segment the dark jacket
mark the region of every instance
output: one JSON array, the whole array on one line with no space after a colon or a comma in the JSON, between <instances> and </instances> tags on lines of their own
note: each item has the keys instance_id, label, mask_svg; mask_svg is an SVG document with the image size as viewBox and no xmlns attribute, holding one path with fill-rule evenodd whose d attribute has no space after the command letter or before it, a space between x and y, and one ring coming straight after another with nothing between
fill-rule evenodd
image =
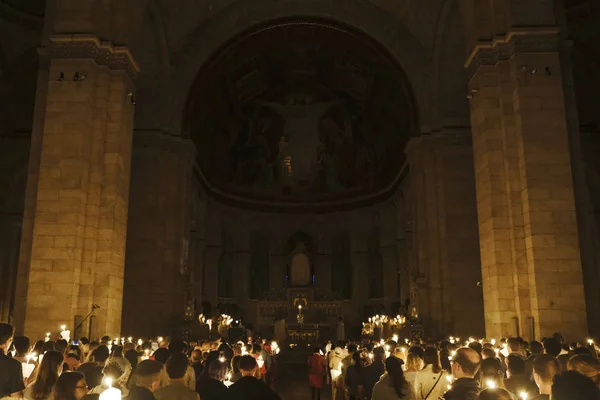
<instances>
[{"instance_id":1,"label":"dark jacket","mask_svg":"<svg viewBox=\"0 0 600 400\"><path fill-rule=\"evenodd\" d=\"M476 400L480 391L479 385L478 381L472 378L461 378L452 383L452 388L445 393L443 398L446 400Z\"/></svg>"},{"instance_id":2,"label":"dark jacket","mask_svg":"<svg viewBox=\"0 0 600 400\"><path fill-rule=\"evenodd\" d=\"M517 396L519 396L521 392L527 392L529 398L536 396L539 392L537 385L525 376L520 374L519 376L515 376L505 380L504 384L506 389Z\"/></svg>"},{"instance_id":3,"label":"dark jacket","mask_svg":"<svg viewBox=\"0 0 600 400\"><path fill-rule=\"evenodd\" d=\"M155 398L152 392L148 389L144 387L138 386L136 386L131 389L127 398L129 400L155 400Z\"/></svg>"},{"instance_id":4,"label":"dark jacket","mask_svg":"<svg viewBox=\"0 0 600 400\"><path fill-rule=\"evenodd\" d=\"M239 400L281 400L281 398L270 388L264 382L253 377L242 377L227 389L232 392L230 395L232 399Z\"/></svg>"},{"instance_id":5,"label":"dark jacket","mask_svg":"<svg viewBox=\"0 0 600 400\"><path fill-rule=\"evenodd\" d=\"M374 386L385 372L385 366L383 362L375 361L373 363L363 369L363 394L366 399L371 399Z\"/></svg>"},{"instance_id":6,"label":"dark jacket","mask_svg":"<svg viewBox=\"0 0 600 400\"><path fill-rule=\"evenodd\" d=\"M198 388L197 392L199 393L201 400L218 400L227 399L229 395L228 388L221 382L215 379L207 379L202 381Z\"/></svg>"}]
</instances>

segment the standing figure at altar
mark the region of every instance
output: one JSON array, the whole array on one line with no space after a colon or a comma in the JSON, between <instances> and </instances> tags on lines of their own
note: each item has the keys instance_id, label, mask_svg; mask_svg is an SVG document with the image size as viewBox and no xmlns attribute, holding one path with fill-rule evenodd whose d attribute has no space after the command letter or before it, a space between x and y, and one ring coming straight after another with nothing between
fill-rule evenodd
<instances>
[{"instance_id":1,"label":"standing figure at altar","mask_svg":"<svg viewBox=\"0 0 600 400\"><path fill-rule=\"evenodd\" d=\"M311 387L312 395L312 400L320 400L320 392L323 386L323 378L326 373L327 369L327 364L325 358L321 353L318 347L313 347L313 353L308 359L307 363L308 365L309 383Z\"/></svg>"},{"instance_id":2,"label":"standing figure at altar","mask_svg":"<svg viewBox=\"0 0 600 400\"><path fill-rule=\"evenodd\" d=\"M339 341L344 341L345 339L345 329L343 317L339 317L339 320L336 326L336 339L339 343Z\"/></svg>"}]
</instances>

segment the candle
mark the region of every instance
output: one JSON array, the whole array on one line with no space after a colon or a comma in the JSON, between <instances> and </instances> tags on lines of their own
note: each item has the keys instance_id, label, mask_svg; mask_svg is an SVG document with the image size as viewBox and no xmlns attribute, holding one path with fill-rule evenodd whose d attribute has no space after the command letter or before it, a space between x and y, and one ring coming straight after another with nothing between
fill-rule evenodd
<instances>
[{"instance_id":1,"label":"candle","mask_svg":"<svg viewBox=\"0 0 600 400\"><path fill-rule=\"evenodd\" d=\"M396 342L397 344L399 339L399 338L397 334L394 334L392 338L392 340Z\"/></svg>"},{"instance_id":2,"label":"candle","mask_svg":"<svg viewBox=\"0 0 600 400\"><path fill-rule=\"evenodd\" d=\"M145 360L149 359L150 354L150 350L148 349L145 350L145 356L144 354L141 358L142 361Z\"/></svg>"},{"instance_id":3,"label":"candle","mask_svg":"<svg viewBox=\"0 0 600 400\"><path fill-rule=\"evenodd\" d=\"M257 360L258 368L262 368L264 364L264 361L262 357L263 356L259 356Z\"/></svg>"},{"instance_id":4,"label":"candle","mask_svg":"<svg viewBox=\"0 0 600 400\"><path fill-rule=\"evenodd\" d=\"M70 340L70 330L65 329L67 328L66 325L61 325L61 330L60 334L62 339L66 340L68 343Z\"/></svg>"},{"instance_id":5,"label":"candle","mask_svg":"<svg viewBox=\"0 0 600 400\"><path fill-rule=\"evenodd\" d=\"M45 342L51 341L50 340L50 334L51 336L50 332L48 332L46 333Z\"/></svg>"},{"instance_id":6,"label":"candle","mask_svg":"<svg viewBox=\"0 0 600 400\"><path fill-rule=\"evenodd\" d=\"M590 346L594 344L594 340L590 338L589 340L588 338L588 343Z\"/></svg>"},{"instance_id":7,"label":"candle","mask_svg":"<svg viewBox=\"0 0 600 400\"><path fill-rule=\"evenodd\" d=\"M369 353L369 358L372 360L374 356L373 353Z\"/></svg>"},{"instance_id":8,"label":"candle","mask_svg":"<svg viewBox=\"0 0 600 400\"><path fill-rule=\"evenodd\" d=\"M223 357L220 357L219 360L222 364L223 363L227 360Z\"/></svg>"},{"instance_id":9,"label":"candle","mask_svg":"<svg viewBox=\"0 0 600 400\"><path fill-rule=\"evenodd\" d=\"M496 340L495 339L491 339L491 344L494 346L496 344Z\"/></svg>"},{"instance_id":10,"label":"candle","mask_svg":"<svg viewBox=\"0 0 600 400\"><path fill-rule=\"evenodd\" d=\"M529 399L528 398L528 396L527 392L522 391L519 395L520 399L525 400Z\"/></svg>"},{"instance_id":11,"label":"candle","mask_svg":"<svg viewBox=\"0 0 600 400\"><path fill-rule=\"evenodd\" d=\"M121 391L117 389L112 387L112 379L110 378L105 378L105 384L108 385L108 389L107 389L100 394L99 399L102 400L121 400Z\"/></svg>"},{"instance_id":12,"label":"candle","mask_svg":"<svg viewBox=\"0 0 600 400\"><path fill-rule=\"evenodd\" d=\"M491 380L487 380L486 384L487 388L491 389L495 389L497 386L495 382L496 381Z\"/></svg>"},{"instance_id":13,"label":"candle","mask_svg":"<svg viewBox=\"0 0 600 400\"><path fill-rule=\"evenodd\" d=\"M159 344L163 341L163 337L158 337L157 340Z\"/></svg>"},{"instance_id":14,"label":"candle","mask_svg":"<svg viewBox=\"0 0 600 400\"><path fill-rule=\"evenodd\" d=\"M142 346L143 342L143 341L140 337L137 342L138 346Z\"/></svg>"}]
</instances>

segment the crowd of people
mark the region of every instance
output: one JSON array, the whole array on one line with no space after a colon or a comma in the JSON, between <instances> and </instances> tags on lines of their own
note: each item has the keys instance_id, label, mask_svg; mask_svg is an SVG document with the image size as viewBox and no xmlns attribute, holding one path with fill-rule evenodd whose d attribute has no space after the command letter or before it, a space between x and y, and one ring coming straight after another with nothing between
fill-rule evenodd
<instances>
[{"instance_id":1,"label":"crowd of people","mask_svg":"<svg viewBox=\"0 0 600 400\"><path fill-rule=\"evenodd\" d=\"M458 344L458 340L452 338L439 342L405 339L405 343L398 343L398 337L385 341L373 342L328 344L325 349L315 348L308 362L313 399L320 399L320 391L323 387L323 379L319 379L320 373L324 373L331 385L333 400L439 400L600 400L600 372L599 349L591 338L587 343L565 344L562 336L557 333L540 341L527 342L521 338L500 339L501 341L470 338L466 343Z\"/></svg>"},{"instance_id":2,"label":"crowd of people","mask_svg":"<svg viewBox=\"0 0 600 400\"><path fill-rule=\"evenodd\" d=\"M120 399L135 400L220 400L224 399L243 400L280 400L272 388L276 369L277 343L264 340L248 343L237 342L231 345L222 340L193 343L160 338L156 341L116 340L106 336L96 341L90 341L85 338L75 341L60 339L53 341L49 338L35 342L32 347L29 337L14 337L14 327L0 322L0 399L15 398L29 400L60 400L103 399L103 395L111 387L120 391ZM23 372L28 370L27 366L31 366L31 373L26 377Z\"/></svg>"},{"instance_id":3,"label":"crowd of people","mask_svg":"<svg viewBox=\"0 0 600 400\"><path fill-rule=\"evenodd\" d=\"M341 341L313 347L307 362L308 382L313 400L321 399L324 388L331 389L332 400L600 400L600 371L599 350L594 342L565 344L560 333L540 341L527 342L520 338L490 340L470 338L466 343L459 343L458 337L437 342L406 338L403 343L396 335L388 340ZM25 336L14 337L14 328L8 324L0 323L0 399L17 398L29 400L73 400L88 399L167 400L171 399L192 400L276 400L281 398L273 389L277 368L278 343L265 340L229 343L225 340L189 342L159 338L155 340L112 339L107 337L92 341L82 338L76 341L63 338L40 340L32 344ZM109 397L111 390L118 393L117 397Z\"/></svg>"}]
</instances>

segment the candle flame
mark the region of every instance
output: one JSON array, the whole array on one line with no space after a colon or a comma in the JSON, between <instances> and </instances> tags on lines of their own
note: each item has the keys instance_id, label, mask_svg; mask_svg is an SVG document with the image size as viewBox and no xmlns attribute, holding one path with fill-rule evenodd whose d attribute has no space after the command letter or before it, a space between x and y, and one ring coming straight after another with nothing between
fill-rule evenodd
<instances>
[{"instance_id":1,"label":"candle flame","mask_svg":"<svg viewBox=\"0 0 600 400\"><path fill-rule=\"evenodd\" d=\"M522 391L521 393L520 391L519 397L523 400L527 400L528 398L528 396L527 392Z\"/></svg>"},{"instance_id":2,"label":"candle flame","mask_svg":"<svg viewBox=\"0 0 600 400\"><path fill-rule=\"evenodd\" d=\"M66 325L61 325L61 331L65 331L66 329Z\"/></svg>"},{"instance_id":3,"label":"candle flame","mask_svg":"<svg viewBox=\"0 0 600 400\"><path fill-rule=\"evenodd\" d=\"M108 377L107 376L104 380L105 385L107 385L110 389L112 386L112 378Z\"/></svg>"}]
</instances>

